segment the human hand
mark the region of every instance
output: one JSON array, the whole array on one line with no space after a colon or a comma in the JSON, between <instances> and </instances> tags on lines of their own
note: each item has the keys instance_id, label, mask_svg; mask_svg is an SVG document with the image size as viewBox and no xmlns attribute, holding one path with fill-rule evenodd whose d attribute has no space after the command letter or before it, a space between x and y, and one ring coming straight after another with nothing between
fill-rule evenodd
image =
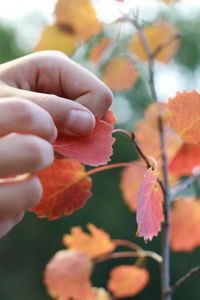
<instances>
[{"instance_id":1,"label":"human hand","mask_svg":"<svg viewBox=\"0 0 200 300\"><path fill-rule=\"evenodd\" d=\"M94 129L95 123L94 114L104 115L112 102L112 94L108 88L99 80L93 75L83 68L72 61L63 54L56 51L43 51L13 61L0 66L0 179L0 222L0 237L4 235L16 224L22 219L25 210L34 206L40 199L42 195L42 187L38 178L34 172L48 166L52 163L54 155L51 143L54 142L57 136L57 130L62 133L73 135L87 135ZM7 135L14 132L18 134ZM15 175L27 174L20 176Z\"/></svg>"}]
</instances>

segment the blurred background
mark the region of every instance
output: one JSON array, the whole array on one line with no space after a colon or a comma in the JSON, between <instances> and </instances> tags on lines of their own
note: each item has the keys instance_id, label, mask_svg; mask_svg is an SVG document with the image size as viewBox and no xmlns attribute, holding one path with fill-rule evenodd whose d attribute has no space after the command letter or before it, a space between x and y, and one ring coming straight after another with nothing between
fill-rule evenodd
<instances>
[{"instance_id":1,"label":"blurred background","mask_svg":"<svg viewBox=\"0 0 200 300\"><path fill-rule=\"evenodd\" d=\"M64 248L61 241L64 233L68 233L71 226L84 226L88 223L93 223L98 227L103 229L110 234L113 239L126 239L136 242L146 249L154 250L160 254L160 235L150 243L146 244L135 235L137 227L134 213L130 212L122 197L119 185L121 171L116 169L93 175L93 197L89 199L83 209L70 216L54 221L39 219L32 213L27 213L24 219L16 228L0 241L0 300L46 300L50 299L43 284L43 271L46 264L56 251ZM140 17L146 22L151 23L156 20L163 19L170 21L178 30L181 34L181 46L176 56L171 63L166 66L160 63L156 63L156 88L161 101L167 101L168 97L173 97L177 91L197 89L200 93L200 1L184 0L176 4L168 5L155 0L139 1L127 0L124 11L139 9ZM33 52L35 46L38 42L43 28L54 21L53 12L56 0L36 1L10 0L0 0L0 63L2 63ZM151 99L147 82L147 72L146 65L141 63L140 68L140 77L135 87L131 90L118 93L114 93L115 99L114 108L119 121L117 126L128 130L132 130L136 122L142 118L144 109L151 103ZM172 284L192 267L200 264L200 249L196 248L192 253L172 253L171 266ZM158 266L154 261L148 260L147 264L151 277L150 282L146 288L133 299L143 299L154 300L160 299L160 271ZM137 155L134 150L131 143L125 137L118 135L114 148L114 154L111 162L126 162L136 159ZM95 271L92 278L94 286L101 287L106 285L111 267L123 263L132 263L134 259L124 259L101 264L95 267ZM97 10L99 18L108 23L119 16L118 5L111 0L95 0L93 2ZM193 300L199 300L200 296L199 274L185 283L180 290L175 291L173 299L185 299L189 297ZM94 67L88 60L87 54L93 42L89 42L75 54L74 59L98 75L98 67ZM131 29L127 29L128 36Z\"/></svg>"}]
</instances>

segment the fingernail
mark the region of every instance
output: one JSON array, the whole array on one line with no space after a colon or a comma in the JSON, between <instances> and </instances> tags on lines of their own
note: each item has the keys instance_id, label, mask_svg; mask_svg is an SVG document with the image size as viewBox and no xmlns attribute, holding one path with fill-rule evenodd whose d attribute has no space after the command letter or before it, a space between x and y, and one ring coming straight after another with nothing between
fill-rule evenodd
<instances>
[{"instance_id":1,"label":"fingernail","mask_svg":"<svg viewBox=\"0 0 200 300\"><path fill-rule=\"evenodd\" d=\"M51 143L54 143L57 138L58 134L57 128L55 126L54 129L53 134L51 139Z\"/></svg>"},{"instance_id":2,"label":"fingernail","mask_svg":"<svg viewBox=\"0 0 200 300\"><path fill-rule=\"evenodd\" d=\"M86 135L90 133L94 126L94 121L95 123L94 117L89 113L85 111L79 110L71 110L68 114L68 115L65 122L65 130L67 134L74 135Z\"/></svg>"}]
</instances>

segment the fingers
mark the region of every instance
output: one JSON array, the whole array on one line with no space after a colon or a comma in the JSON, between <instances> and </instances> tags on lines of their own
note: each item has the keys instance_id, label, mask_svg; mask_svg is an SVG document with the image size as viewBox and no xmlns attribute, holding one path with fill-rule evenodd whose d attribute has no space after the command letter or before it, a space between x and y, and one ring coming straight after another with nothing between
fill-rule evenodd
<instances>
[{"instance_id":1,"label":"fingers","mask_svg":"<svg viewBox=\"0 0 200 300\"><path fill-rule=\"evenodd\" d=\"M30 55L24 58L21 58L13 62L5 64L0 75L0 77L6 85L10 85L10 90L6 87L1 86L1 93L6 96L15 95L28 99L38 104L50 113L58 127L63 128L65 121L70 111L73 110L81 111L90 113L90 122L86 122L86 118L77 118L77 122L73 123L79 125L71 127L78 134L84 134L93 129L94 121L90 112L91 110L95 114L104 115L111 104L113 99L111 91L98 79L94 75L59 52L55 51L42 51L42 52ZM84 129L85 124L90 124L89 130ZM79 126L81 122L83 126L82 131ZM83 120L78 122L78 120Z\"/></svg>"},{"instance_id":2,"label":"fingers","mask_svg":"<svg viewBox=\"0 0 200 300\"><path fill-rule=\"evenodd\" d=\"M18 214L34 206L38 203L42 196L42 187L40 181L37 176L33 175L24 175L11 181L4 180L6 181L1 180L0 187L0 216L10 216Z\"/></svg>"},{"instance_id":3,"label":"fingers","mask_svg":"<svg viewBox=\"0 0 200 300\"><path fill-rule=\"evenodd\" d=\"M0 217L0 238L1 238L5 235L16 225L21 221L24 215L23 211L22 213L21 213L14 215L6 217Z\"/></svg>"},{"instance_id":4,"label":"fingers","mask_svg":"<svg viewBox=\"0 0 200 300\"><path fill-rule=\"evenodd\" d=\"M14 97L6 98L1 99L0 104L0 136L2 136L12 132L23 133L30 133L41 136L51 142L54 142L57 136L57 130L55 126L51 116L45 110L31 102L26 100Z\"/></svg>"},{"instance_id":5,"label":"fingers","mask_svg":"<svg viewBox=\"0 0 200 300\"><path fill-rule=\"evenodd\" d=\"M93 113L84 106L74 101L59 97L55 95L51 95L47 94L33 92L10 88L10 95L17 95L18 97L27 99L33 102L41 107L49 113L52 117L60 133L72 135L86 135L90 134L93 130L95 126L95 119Z\"/></svg>"},{"instance_id":6,"label":"fingers","mask_svg":"<svg viewBox=\"0 0 200 300\"><path fill-rule=\"evenodd\" d=\"M52 145L43 139L36 136L28 135L20 135L14 134L0 138L0 177L15 176L13 175L28 173L32 173L38 170L48 167L52 163L54 158L54 154Z\"/></svg>"}]
</instances>

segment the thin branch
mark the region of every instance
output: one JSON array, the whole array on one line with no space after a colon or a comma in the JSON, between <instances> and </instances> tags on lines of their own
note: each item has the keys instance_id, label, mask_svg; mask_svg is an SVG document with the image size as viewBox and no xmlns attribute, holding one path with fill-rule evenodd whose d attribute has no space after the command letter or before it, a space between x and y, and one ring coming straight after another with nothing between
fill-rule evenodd
<instances>
[{"instance_id":1,"label":"thin branch","mask_svg":"<svg viewBox=\"0 0 200 300\"><path fill-rule=\"evenodd\" d=\"M200 272L200 265L198 266L193 268L186 274L175 283L168 292L170 294L171 294L178 288L187 280L197 273Z\"/></svg>"},{"instance_id":2,"label":"thin branch","mask_svg":"<svg viewBox=\"0 0 200 300\"><path fill-rule=\"evenodd\" d=\"M177 33L171 36L167 39L163 41L163 42L158 45L158 46L152 54L154 58L157 56L162 49L168 46L174 41L180 39L181 36L180 33Z\"/></svg>"},{"instance_id":3,"label":"thin branch","mask_svg":"<svg viewBox=\"0 0 200 300\"><path fill-rule=\"evenodd\" d=\"M189 177L184 181L182 182L177 186L171 190L170 196L170 200L172 203L173 198L179 193L185 189L187 188L194 183L197 178L197 176L193 175Z\"/></svg>"}]
</instances>

